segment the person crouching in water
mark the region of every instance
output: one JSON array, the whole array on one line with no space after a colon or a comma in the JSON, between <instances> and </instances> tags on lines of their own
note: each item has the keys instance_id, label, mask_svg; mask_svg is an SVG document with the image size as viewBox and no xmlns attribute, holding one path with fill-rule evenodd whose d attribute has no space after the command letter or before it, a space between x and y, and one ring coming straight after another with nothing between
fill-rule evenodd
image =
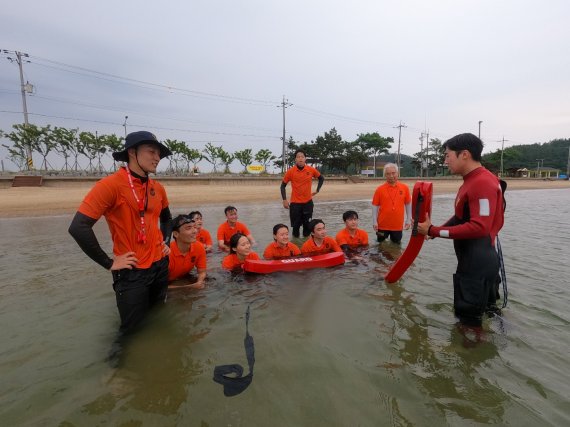
<instances>
[{"instance_id":1,"label":"person crouching in water","mask_svg":"<svg viewBox=\"0 0 570 427\"><path fill-rule=\"evenodd\" d=\"M336 241L331 237L326 235L326 226L322 219L314 219L309 222L309 227L311 234L309 238L303 245L300 252L304 255L319 255L334 252L342 252L342 250Z\"/></svg>"},{"instance_id":2,"label":"person crouching in water","mask_svg":"<svg viewBox=\"0 0 570 427\"><path fill-rule=\"evenodd\" d=\"M222 267L227 270L235 271L236 270L240 271L243 270L243 265L246 259L251 260L260 260L259 256L251 250L251 243L247 236L240 233L236 233L230 238L229 245L229 255L225 256L222 262Z\"/></svg>"},{"instance_id":3,"label":"person crouching in water","mask_svg":"<svg viewBox=\"0 0 570 427\"><path fill-rule=\"evenodd\" d=\"M188 287L195 289L203 289L205 285L207 263L206 258L206 253L204 245L196 240L198 231L195 223L188 215L179 215L173 221L173 234L174 241L170 242L169 269L168 278L169 282L179 279L186 278L191 271L196 267L198 275L196 282L182 285L169 285L170 288Z\"/></svg>"},{"instance_id":4,"label":"person crouching in water","mask_svg":"<svg viewBox=\"0 0 570 427\"><path fill-rule=\"evenodd\" d=\"M358 212L351 210L344 212L342 218L345 224L345 228L339 231L336 236L336 240L338 244L345 252L348 250L363 246L367 246L369 244L368 235L366 231L358 228L359 222Z\"/></svg>"},{"instance_id":5,"label":"person crouching in water","mask_svg":"<svg viewBox=\"0 0 570 427\"><path fill-rule=\"evenodd\" d=\"M212 249L213 243L210 232L203 228L203 217L200 211L192 211L187 215L195 222L197 233L196 240L200 242L204 245L206 252L210 252Z\"/></svg>"},{"instance_id":6,"label":"person crouching in water","mask_svg":"<svg viewBox=\"0 0 570 427\"><path fill-rule=\"evenodd\" d=\"M289 241L289 228L284 224L278 224L273 227L273 236L274 242L269 244L264 251L263 257L268 260L286 258L296 256L301 254L300 249L294 244Z\"/></svg>"}]
</instances>

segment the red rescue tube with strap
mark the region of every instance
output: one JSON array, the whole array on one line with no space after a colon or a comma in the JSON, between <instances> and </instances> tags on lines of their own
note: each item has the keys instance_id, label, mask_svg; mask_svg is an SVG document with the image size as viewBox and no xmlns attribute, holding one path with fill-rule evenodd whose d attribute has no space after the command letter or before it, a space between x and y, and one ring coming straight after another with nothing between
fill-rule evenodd
<instances>
[{"instance_id":1,"label":"red rescue tube with strap","mask_svg":"<svg viewBox=\"0 0 570 427\"><path fill-rule=\"evenodd\" d=\"M345 262L345 257L343 252L334 252L326 254L311 256L306 256L276 260L250 260L246 259L243 266L243 270L247 272L266 274L281 271L293 271L309 269L330 267L342 264Z\"/></svg>"},{"instance_id":2,"label":"red rescue tube with strap","mask_svg":"<svg viewBox=\"0 0 570 427\"><path fill-rule=\"evenodd\" d=\"M431 215L433 186L431 182L418 181L414 186L412 197L412 214L414 221L412 231L412 235L408 244L405 250L385 276L384 280L389 283L393 283L399 280L415 259L419 253L426 238L417 232L417 228L418 222L424 222L427 214Z\"/></svg>"}]
</instances>

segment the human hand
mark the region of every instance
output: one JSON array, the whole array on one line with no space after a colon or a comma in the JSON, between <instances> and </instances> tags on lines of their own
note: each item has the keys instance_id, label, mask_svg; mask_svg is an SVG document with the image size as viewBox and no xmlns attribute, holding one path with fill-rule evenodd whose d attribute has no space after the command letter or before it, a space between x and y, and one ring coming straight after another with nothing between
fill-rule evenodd
<instances>
[{"instance_id":1,"label":"human hand","mask_svg":"<svg viewBox=\"0 0 570 427\"><path fill-rule=\"evenodd\" d=\"M162 244L162 252L163 256L167 256L170 255L171 250L169 246L164 242Z\"/></svg>"},{"instance_id":2,"label":"human hand","mask_svg":"<svg viewBox=\"0 0 570 427\"><path fill-rule=\"evenodd\" d=\"M314 191L316 192L312 192L312 196L314 196L318 194L318 191Z\"/></svg>"},{"instance_id":3,"label":"human hand","mask_svg":"<svg viewBox=\"0 0 570 427\"><path fill-rule=\"evenodd\" d=\"M285 209L289 209L289 202L287 200L283 200L283 206Z\"/></svg>"},{"instance_id":4,"label":"human hand","mask_svg":"<svg viewBox=\"0 0 570 427\"><path fill-rule=\"evenodd\" d=\"M135 252L128 252L114 257L113 263L111 267L111 271L114 271L124 269L131 269L136 267L138 260L135 255Z\"/></svg>"},{"instance_id":5,"label":"human hand","mask_svg":"<svg viewBox=\"0 0 570 427\"><path fill-rule=\"evenodd\" d=\"M430 219L429 214L426 213L426 219L424 222L418 223L418 233L422 235L427 236L428 234L429 228L432 224Z\"/></svg>"},{"instance_id":6,"label":"human hand","mask_svg":"<svg viewBox=\"0 0 570 427\"><path fill-rule=\"evenodd\" d=\"M377 224L375 224L374 223L373 228L376 233L378 231L378 227Z\"/></svg>"},{"instance_id":7,"label":"human hand","mask_svg":"<svg viewBox=\"0 0 570 427\"><path fill-rule=\"evenodd\" d=\"M406 222L408 223L405 223L404 229L407 230L411 228L411 222Z\"/></svg>"}]
</instances>

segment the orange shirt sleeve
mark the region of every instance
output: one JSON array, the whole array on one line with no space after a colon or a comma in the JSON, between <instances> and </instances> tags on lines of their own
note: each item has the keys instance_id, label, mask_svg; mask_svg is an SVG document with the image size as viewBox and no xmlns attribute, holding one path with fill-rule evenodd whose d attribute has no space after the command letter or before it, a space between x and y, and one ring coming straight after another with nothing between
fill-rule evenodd
<instances>
[{"instance_id":1,"label":"orange shirt sleeve","mask_svg":"<svg viewBox=\"0 0 570 427\"><path fill-rule=\"evenodd\" d=\"M263 254L263 258L267 260L275 259L274 258L274 254L273 247L274 243L270 243L265 249Z\"/></svg>"},{"instance_id":2,"label":"orange shirt sleeve","mask_svg":"<svg viewBox=\"0 0 570 427\"><path fill-rule=\"evenodd\" d=\"M203 245L201 244L196 244L198 245L193 245L193 253L194 251L196 256L195 265L198 270L199 269L206 269L207 267L207 261L205 249Z\"/></svg>"},{"instance_id":3,"label":"orange shirt sleeve","mask_svg":"<svg viewBox=\"0 0 570 427\"><path fill-rule=\"evenodd\" d=\"M80 206L78 211L91 218L98 220L111 207L115 205L117 198L117 193L111 185L108 185L108 180L113 179L111 175L109 178L98 181L85 197Z\"/></svg>"}]
</instances>

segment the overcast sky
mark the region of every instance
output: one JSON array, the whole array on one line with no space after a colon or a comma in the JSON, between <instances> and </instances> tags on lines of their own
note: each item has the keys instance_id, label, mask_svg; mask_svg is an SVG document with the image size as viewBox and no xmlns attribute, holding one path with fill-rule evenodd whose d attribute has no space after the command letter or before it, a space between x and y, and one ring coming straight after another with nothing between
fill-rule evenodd
<instances>
[{"instance_id":1,"label":"overcast sky","mask_svg":"<svg viewBox=\"0 0 570 427\"><path fill-rule=\"evenodd\" d=\"M503 135L508 145L541 142L570 137L570 5L567 0L526 1L522 0L439 1L323 0L143 1L110 1L84 2L56 0L50 1L4 2L0 19L0 48L28 53L30 62L24 64L25 79L34 85L35 93L27 99L31 123L123 135L126 115L128 131L148 129L159 137L183 140L200 150L209 141L232 152L244 148L269 148L277 155L281 154L282 110L278 107L284 95L292 105L286 111L287 136L307 142L335 127L345 140L354 140L358 133L375 132L398 139L398 123L403 122L401 152L411 155L419 150L419 136L426 128L431 136L444 140L463 131L477 134L479 120L486 152L498 150ZM0 55L0 130L23 121L18 66Z\"/></svg>"}]
</instances>

